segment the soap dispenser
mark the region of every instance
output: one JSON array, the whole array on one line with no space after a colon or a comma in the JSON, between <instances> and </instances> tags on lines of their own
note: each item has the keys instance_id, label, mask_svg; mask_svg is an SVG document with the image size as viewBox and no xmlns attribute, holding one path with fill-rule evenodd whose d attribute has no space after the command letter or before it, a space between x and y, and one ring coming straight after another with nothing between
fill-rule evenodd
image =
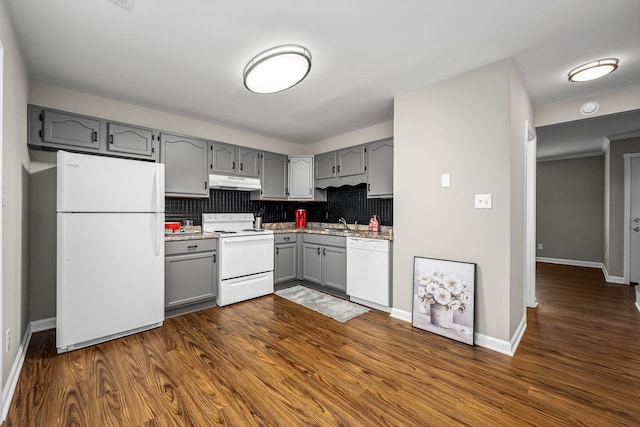
<instances>
[{"instance_id":1,"label":"soap dispenser","mask_svg":"<svg viewBox=\"0 0 640 427\"><path fill-rule=\"evenodd\" d=\"M377 216L378 215L372 215L374 216L370 219L369 226L369 231L376 232L380 231L379 230L379 220Z\"/></svg>"}]
</instances>

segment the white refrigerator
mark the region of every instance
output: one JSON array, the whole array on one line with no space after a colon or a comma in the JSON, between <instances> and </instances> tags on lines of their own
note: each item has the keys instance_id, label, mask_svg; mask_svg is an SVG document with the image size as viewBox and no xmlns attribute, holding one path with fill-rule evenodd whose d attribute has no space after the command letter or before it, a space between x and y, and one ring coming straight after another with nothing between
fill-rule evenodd
<instances>
[{"instance_id":1,"label":"white refrigerator","mask_svg":"<svg viewBox=\"0 0 640 427\"><path fill-rule=\"evenodd\" d=\"M163 325L164 311L164 164L79 154L58 151L57 156L57 282L56 345L58 354Z\"/></svg>"}]
</instances>

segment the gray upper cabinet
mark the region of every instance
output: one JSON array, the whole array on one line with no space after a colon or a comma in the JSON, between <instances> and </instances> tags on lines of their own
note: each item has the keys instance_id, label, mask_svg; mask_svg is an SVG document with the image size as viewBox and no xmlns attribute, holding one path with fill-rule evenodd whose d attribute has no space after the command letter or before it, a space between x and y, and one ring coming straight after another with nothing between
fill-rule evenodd
<instances>
[{"instance_id":1,"label":"gray upper cabinet","mask_svg":"<svg viewBox=\"0 0 640 427\"><path fill-rule=\"evenodd\" d=\"M140 157L154 158L156 149L156 137L153 130L116 123L108 122L107 127L108 138L107 139L107 151L118 153L131 154Z\"/></svg>"},{"instance_id":2,"label":"gray upper cabinet","mask_svg":"<svg viewBox=\"0 0 640 427\"><path fill-rule=\"evenodd\" d=\"M367 161L368 165L367 182L367 198L389 198L393 197L393 139L390 138L368 144L367 149Z\"/></svg>"},{"instance_id":3,"label":"gray upper cabinet","mask_svg":"<svg viewBox=\"0 0 640 427\"><path fill-rule=\"evenodd\" d=\"M238 168L238 175L240 176L258 178L259 176L259 151L254 149L243 147L237 147L239 167Z\"/></svg>"},{"instance_id":4,"label":"gray upper cabinet","mask_svg":"<svg viewBox=\"0 0 640 427\"><path fill-rule=\"evenodd\" d=\"M209 141L170 134L161 133L161 162L165 164L165 194L168 196L209 198L208 178L208 153Z\"/></svg>"},{"instance_id":5,"label":"gray upper cabinet","mask_svg":"<svg viewBox=\"0 0 640 427\"><path fill-rule=\"evenodd\" d=\"M259 178L259 150L213 141L211 145L210 154L210 173L224 175L230 175Z\"/></svg>"},{"instance_id":6,"label":"gray upper cabinet","mask_svg":"<svg viewBox=\"0 0 640 427\"><path fill-rule=\"evenodd\" d=\"M236 146L214 141L211 146L212 160L210 164L211 170L210 172L214 174L229 175L236 175L236 159L237 155Z\"/></svg>"},{"instance_id":7,"label":"gray upper cabinet","mask_svg":"<svg viewBox=\"0 0 640 427\"><path fill-rule=\"evenodd\" d=\"M48 110L44 110L37 116L41 124L41 129L39 133L42 145L48 145L61 148L70 147L90 151L98 151L100 148L99 135L100 137L100 120L95 118L69 113Z\"/></svg>"},{"instance_id":8,"label":"gray upper cabinet","mask_svg":"<svg viewBox=\"0 0 640 427\"><path fill-rule=\"evenodd\" d=\"M336 177L336 152L330 152L321 154L315 156L315 179L318 180L327 179Z\"/></svg>"},{"instance_id":9,"label":"gray upper cabinet","mask_svg":"<svg viewBox=\"0 0 640 427\"><path fill-rule=\"evenodd\" d=\"M289 156L289 199L294 200L314 200L314 178L313 174L314 166L314 156Z\"/></svg>"},{"instance_id":10,"label":"gray upper cabinet","mask_svg":"<svg viewBox=\"0 0 640 427\"><path fill-rule=\"evenodd\" d=\"M365 145L361 145L339 150L337 153L337 173L338 177L343 177L364 174L366 170L365 161Z\"/></svg>"},{"instance_id":11,"label":"gray upper cabinet","mask_svg":"<svg viewBox=\"0 0 640 427\"><path fill-rule=\"evenodd\" d=\"M259 169L262 189L251 194L251 199L263 199L286 200L288 197L288 156L281 154L269 152L264 152L260 154L260 165Z\"/></svg>"}]
</instances>

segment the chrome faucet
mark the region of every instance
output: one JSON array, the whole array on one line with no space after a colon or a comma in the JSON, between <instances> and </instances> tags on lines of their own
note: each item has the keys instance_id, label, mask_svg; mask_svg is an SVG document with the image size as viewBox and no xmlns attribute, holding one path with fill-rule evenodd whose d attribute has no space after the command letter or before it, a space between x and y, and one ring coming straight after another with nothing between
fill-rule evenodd
<instances>
[{"instance_id":1,"label":"chrome faucet","mask_svg":"<svg viewBox=\"0 0 640 427\"><path fill-rule=\"evenodd\" d=\"M344 229L348 229L347 222L344 218L340 218L339 221L340 222L343 224L344 228Z\"/></svg>"}]
</instances>

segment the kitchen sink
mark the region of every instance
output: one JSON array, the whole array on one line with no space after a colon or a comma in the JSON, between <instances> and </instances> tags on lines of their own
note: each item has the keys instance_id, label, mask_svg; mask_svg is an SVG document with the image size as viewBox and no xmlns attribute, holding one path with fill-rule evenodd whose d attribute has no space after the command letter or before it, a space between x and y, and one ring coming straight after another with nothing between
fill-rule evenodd
<instances>
[{"instance_id":1,"label":"kitchen sink","mask_svg":"<svg viewBox=\"0 0 640 427\"><path fill-rule=\"evenodd\" d=\"M325 230L324 231L330 232L345 233L345 234L354 232L354 230L350 230L342 228L339 228L327 227L323 229Z\"/></svg>"}]
</instances>

